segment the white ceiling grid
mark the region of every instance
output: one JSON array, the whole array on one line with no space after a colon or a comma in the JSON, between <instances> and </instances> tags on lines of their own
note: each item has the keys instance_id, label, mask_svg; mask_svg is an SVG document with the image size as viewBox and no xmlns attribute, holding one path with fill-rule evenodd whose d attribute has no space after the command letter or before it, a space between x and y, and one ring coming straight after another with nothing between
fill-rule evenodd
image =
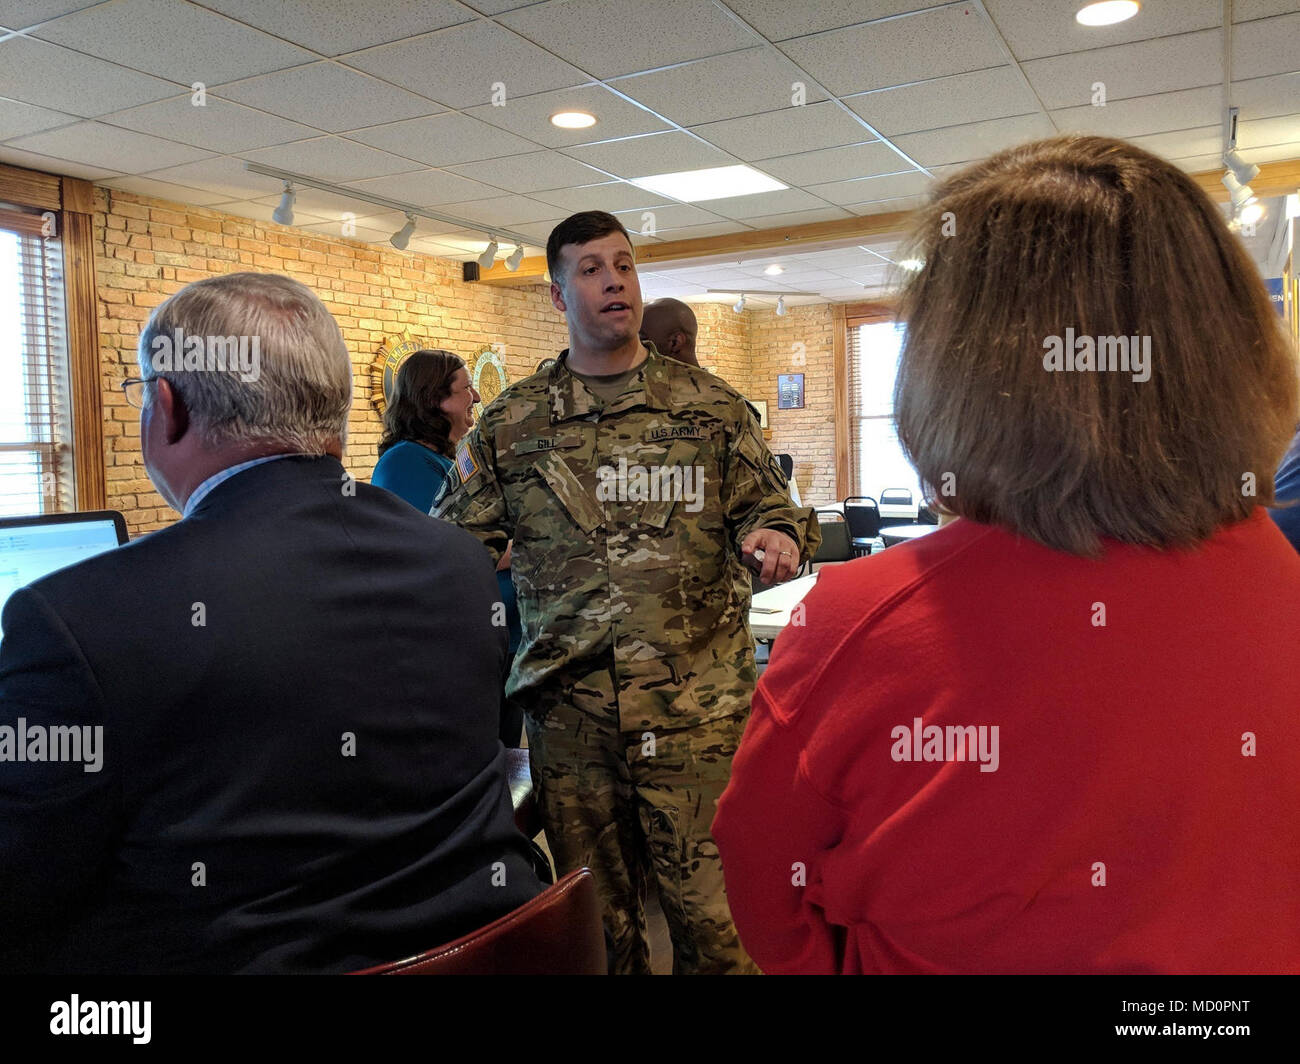
<instances>
[{"instance_id":1,"label":"white ceiling grid","mask_svg":"<svg viewBox=\"0 0 1300 1064\"><path fill-rule=\"evenodd\" d=\"M551 226L575 209L616 211L640 242L676 240L908 209L953 168L1020 141L1072 129L1127 137L1193 171L1215 168L1222 145L1222 0L1147 0L1139 16L1118 26L1086 30L1073 20L1081 0L538 0L315 0L270 6L262 0L0 0L0 161L82 177L121 189L269 221L281 183L243 169L255 161L465 220L464 229L421 221L410 249L464 259L478 254L491 227L511 228L542 245ZM1255 162L1300 156L1300 0L1234 0L1233 102L1242 109L1238 144ZM775 279L760 272L773 256L745 263L643 271L647 294L702 298L707 288L754 287L808 292L808 300L858 298L884 284L893 246L887 241L865 247L779 256L787 271ZM742 162L791 185L787 190L686 205L636 188L629 177ZM355 216L357 238L382 242L402 221L400 213L301 188L294 217L305 229L336 234L345 211ZM588 109L600 122L588 130L557 130L548 117L559 109ZM1091 106L1095 82L1105 83L1106 106ZM194 82L204 83L205 106L191 103ZM803 83L804 105L792 105L793 84ZM641 235L646 211L653 212L654 234ZM504 107L490 102L498 86L507 93Z\"/></svg>"}]
</instances>

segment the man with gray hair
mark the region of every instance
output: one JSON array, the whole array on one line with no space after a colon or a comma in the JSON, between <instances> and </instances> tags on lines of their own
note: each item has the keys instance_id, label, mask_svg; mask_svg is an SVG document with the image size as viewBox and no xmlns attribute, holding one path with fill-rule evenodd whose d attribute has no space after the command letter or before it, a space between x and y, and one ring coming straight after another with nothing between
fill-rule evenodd
<instances>
[{"instance_id":1,"label":"man with gray hair","mask_svg":"<svg viewBox=\"0 0 1300 1064\"><path fill-rule=\"evenodd\" d=\"M351 363L337 323L309 288L287 277L243 273L188 285L155 309L139 340L140 376L123 383L140 414L144 464L158 491L185 519L135 542L51 574L12 594L4 608L0 649L0 724L102 727L103 755L97 772L80 763L22 760L0 771L0 897L20 918L0 924L0 970L69 972L343 972L405 957L459 937L511 911L539 892L525 839L515 830L497 722L506 630L493 624L498 598L493 570L477 539L353 478L340 463L353 387Z\"/></svg>"}]
</instances>

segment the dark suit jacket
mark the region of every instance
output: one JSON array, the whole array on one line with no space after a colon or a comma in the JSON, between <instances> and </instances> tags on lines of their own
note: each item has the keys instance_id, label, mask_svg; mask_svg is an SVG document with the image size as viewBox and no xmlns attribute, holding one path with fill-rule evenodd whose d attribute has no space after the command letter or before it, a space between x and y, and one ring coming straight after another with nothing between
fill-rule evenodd
<instances>
[{"instance_id":1,"label":"dark suit jacket","mask_svg":"<svg viewBox=\"0 0 1300 1064\"><path fill-rule=\"evenodd\" d=\"M9 965L81 972L338 972L408 956L460 936L521 904L541 889L513 821L496 721L506 630L491 623L497 589L489 557L475 538L345 474L333 458L291 457L254 467L217 486L190 517L125 547L61 570L12 595L4 611L0 664L0 724L103 726L103 769L89 774L81 764L0 761L0 942Z\"/></svg>"}]
</instances>

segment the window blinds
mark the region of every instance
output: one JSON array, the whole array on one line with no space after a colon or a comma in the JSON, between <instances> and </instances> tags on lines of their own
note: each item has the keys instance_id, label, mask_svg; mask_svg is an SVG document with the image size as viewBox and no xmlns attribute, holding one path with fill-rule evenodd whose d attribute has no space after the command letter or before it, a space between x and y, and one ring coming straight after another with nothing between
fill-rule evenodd
<instances>
[{"instance_id":1,"label":"window blinds","mask_svg":"<svg viewBox=\"0 0 1300 1064\"><path fill-rule=\"evenodd\" d=\"M47 216L52 230L55 217L0 208L0 515L10 516L63 511L75 508L71 437L71 408L67 367L62 248L56 231L44 232Z\"/></svg>"}]
</instances>

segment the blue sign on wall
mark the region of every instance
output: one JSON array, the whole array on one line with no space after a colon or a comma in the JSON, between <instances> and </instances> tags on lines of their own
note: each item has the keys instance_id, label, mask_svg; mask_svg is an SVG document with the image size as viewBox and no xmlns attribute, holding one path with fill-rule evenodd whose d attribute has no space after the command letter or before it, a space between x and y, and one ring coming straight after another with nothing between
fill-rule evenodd
<instances>
[{"instance_id":1,"label":"blue sign on wall","mask_svg":"<svg viewBox=\"0 0 1300 1064\"><path fill-rule=\"evenodd\" d=\"M1268 292L1270 300L1274 305L1279 315L1284 315L1284 297L1283 278L1269 278L1265 280L1266 288Z\"/></svg>"}]
</instances>

